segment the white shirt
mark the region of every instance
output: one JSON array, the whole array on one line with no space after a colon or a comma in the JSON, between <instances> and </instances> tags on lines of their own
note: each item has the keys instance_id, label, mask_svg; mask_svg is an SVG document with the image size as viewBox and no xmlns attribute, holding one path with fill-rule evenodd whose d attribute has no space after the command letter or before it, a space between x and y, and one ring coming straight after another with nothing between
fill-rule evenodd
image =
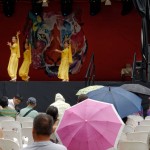
<instances>
[{"instance_id":1,"label":"white shirt","mask_svg":"<svg viewBox=\"0 0 150 150\"><path fill-rule=\"evenodd\" d=\"M13 99L8 99L8 107L14 109L15 109L15 105L14 104Z\"/></svg>"}]
</instances>

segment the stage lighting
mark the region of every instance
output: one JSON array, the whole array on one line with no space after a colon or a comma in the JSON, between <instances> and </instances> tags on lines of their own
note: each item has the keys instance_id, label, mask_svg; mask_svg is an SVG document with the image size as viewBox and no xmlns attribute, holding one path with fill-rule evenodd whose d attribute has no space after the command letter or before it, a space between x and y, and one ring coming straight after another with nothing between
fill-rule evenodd
<instances>
[{"instance_id":1,"label":"stage lighting","mask_svg":"<svg viewBox=\"0 0 150 150\"><path fill-rule=\"evenodd\" d=\"M9 17L13 15L15 7L15 0L3 0L3 13L7 16Z\"/></svg>"},{"instance_id":2,"label":"stage lighting","mask_svg":"<svg viewBox=\"0 0 150 150\"><path fill-rule=\"evenodd\" d=\"M102 0L89 0L90 4L90 15L94 16L95 15L100 11L101 1Z\"/></svg>"},{"instance_id":3,"label":"stage lighting","mask_svg":"<svg viewBox=\"0 0 150 150\"><path fill-rule=\"evenodd\" d=\"M61 0L61 11L63 16L65 16L69 15L72 11L72 0Z\"/></svg>"}]
</instances>

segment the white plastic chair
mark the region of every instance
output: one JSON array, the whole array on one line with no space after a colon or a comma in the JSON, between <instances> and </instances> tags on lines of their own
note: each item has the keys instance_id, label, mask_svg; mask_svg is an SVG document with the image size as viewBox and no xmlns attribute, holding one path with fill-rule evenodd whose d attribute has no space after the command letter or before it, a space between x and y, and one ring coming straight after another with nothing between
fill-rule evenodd
<instances>
[{"instance_id":1,"label":"white plastic chair","mask_svg":"<svg viewBox=\"0 0 150 150\"><path fill-rule=\"evenodd\" d=\"M17 139L19 144L20 148L22 148L22 139L21 132L17 132L12 130L3 130L3 138L5 139L9 139L13 141L15 137Z\"/></svg>"},{"instance_id":2,"label":"white plastic chair","mask_svg":"<svg viewBox=\"0 0 150 150\"><path fill-rule=\"evenodd\" d=\"M150 120L144 120L140 122L140 125L149 125L150 127Z\"/></svg>"},{"instance_id":3,"label":"white plastic chair","mask_svg":"<svg viewBox=\"0 0 150 150\"><path fill-rule=\"evenodd\" d=\"M0 149L3 150L20 150L20 149L19 145L15 142L11 140L7 139L0 139Z\"/></svg>"},{"instance_id":4,"label":"white plastic chair","mask_svg":"<svg viewBox=\"0 0 150 150\"><path fill-rule=\"evenodd\" d=\"M22 122L22 128L29 128L27 127L32 128L33 126L33 121L24 121L26 122Z\"/></svg>"},{"instance_id":5,"label":"white plastic chair","mask_svg":"<svg viewBox=\"0 0 150 150\"><path fill-rule=\"evenodd\" d=\"M28 139L28 145L32 144L34 142L32 134L32 128L22 128L22 137L27 137Z\"/></svg>"},{"instance_id":6,"label":"white plastic chair","mask_svg":"<svg viewBox=\"0 0 150 150\"><path fill-rule=\"evenodd\" d=\"M130 125L125 125L122 132L126 133L130 133L134 132L134 127Z\"/></svg>"},{"instance_id":7,"label":"white plastic chair","mask_svg":"<svg viewBox=\"0 0 150 150\"><path fill-rule=\"evenodd\" d=\"M120 136L119 141L127 141L127 137L126 133L122 132Z\"/></svg>"},{"instance_id":8,"label":"white plastic chair","mask_svg":"<svg viewBox=\"0 0 150 150\"><path fill-rule=\"evenodd\" d=\"M134 127L138 126L141 121L145 119L144 118L140 116L136 115L130 115L127 117L127 121L126 124L129 125L133 126Z\"/></svg>"},{"instance_id":9,"label":"white plastic chair","mask_svg":"<svg viewBox=\"0 0 150 150\"><path fill-rule=\"evenodd\" d=\"M146 116L145 119L146 120L150 120L150 116Z\"/></svg>"},{"instance_id":10,"label":"white plastic chair","mask_svg":"<svg viewBox=\"0 0 150 150\"><path fill-rule=\"evenodd\" d=\"M2 130L12 130L20 132L21 130L21 126L20 122L16 121L11 121L5 120L7 121L3 121L2 120L1 125Z\"/></svg>"},{"instance_id":11,"label":"white plastic chair","mask_svg":"<svg viewBox=\"0 0 150 150\"><path fill-rule=\"evenodd\" d=\"M146 126L140 125L136 127L135 128L135 132L150 132L150 126Z\"/></svg>"},{"instance_id":12,"label":"white plastic chair","mask_svg":"<svg viewBox=\"0 0 150 150\"><path fill-rule=\"evenodd\" d=\"M22 125L22 121L23 122L33 121L33 118L29 117L25 117L17 116L16 119L16 121L19 121Z\"/></svg>"},{"instance_id":13,"label":"white plastic chair","mask_svg":"<svg viewBox=\"0 0 150 150\"><path fill-rule=\"evenodd\" d=\"M15 118L7 116L0 116L0 122L6 120L15 121Z\"/></svg>"},{"instance_id":14,"label":"white plastic chair","mask_svg":"<svg viewBox=\"0 0 150 150\"><path fill-rule=\"evenodd\" d=\"M149 146L149 132L135 132L133 133L128 133L127 136L127 140L130 141L139 141L145 143Z\"/></svg>"},{"instance_id":15,"label":"white plastic chair","mask_svg":"<svg viewBox=\"0 0 150 150\"><path fill-rule=\"evenodd\" d=\"M148 145L146 143L133 141L120 141L119 143L118 150L149 150Z\"/></svg>"}]
</instances>

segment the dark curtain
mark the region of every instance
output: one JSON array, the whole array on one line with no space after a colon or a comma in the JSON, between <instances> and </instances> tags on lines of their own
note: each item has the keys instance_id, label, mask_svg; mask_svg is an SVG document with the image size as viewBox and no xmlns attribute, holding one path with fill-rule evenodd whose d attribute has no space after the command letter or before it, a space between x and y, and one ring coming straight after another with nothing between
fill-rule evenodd
<instances>
[{"instance_id":1,"label":"dark curtain","mask_svg":"<svg viewBox=\"0 0 150 150\"><path fill-rule=\"evenodd\" d=\"M148 42L150 46L150 0L147 0L147 19L148 33Z\"/></svg>"},{"instance_id":2,"label":"dark curtain","mask_svg":"<svg viewBox=\"0 0 150 150\"><path fill-rule=\"evenodd\" d=\"M142 18L142 24L141 35L142 51L142 81L147 81L147 70L148 54L148 29L147 24L148 26L147 19L147 9L148 1L150 0L133 0L133 3L135 7L138 11L140 15Z\"/></svg>"}]
</instances>

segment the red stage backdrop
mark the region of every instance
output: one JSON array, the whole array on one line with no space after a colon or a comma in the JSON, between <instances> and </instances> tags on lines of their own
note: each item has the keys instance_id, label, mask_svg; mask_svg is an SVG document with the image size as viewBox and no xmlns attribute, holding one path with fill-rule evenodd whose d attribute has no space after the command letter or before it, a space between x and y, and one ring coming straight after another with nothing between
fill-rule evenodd
<instances>
[{"instance_id":1,"label":"red stage backdrop","mask_svg":"<svg viewBox=\"0 0 150 150\"><path fill-rule=\"evenodd\" d=\"M73 62L70 66L69 70L70 74L75 74L79 73L83 63L85 59L85 56L87 52L87 42L80 24L79 23L80 18L79 18L78 14L81 14L81 10L77 10L80 12L73 13L69 15L64 17L59 13L52 13L54 12L45 13L41 16L37 16L35 15L31 12L29 12L27 23L25 25L26 29L24 31L25 36L31 44L32 46L32 67L35 69L43 69L49 77L53 77L55 76L57 77L58 68L60 64L60 61L61 57L60 55L53 50L58 49L60 50L63 49L63 45L64 41L68 39L69 40L71 41L71 46L72 52Z\"/></svg>"},{"instance_id":2,"label":"red stage backdrop","mask_svg":"<svg viewBox=\"0 0 150 150\"><path fill-rule=\"evenodd\" d=\"M2 11L2 5L0 5L0 16L1 20L0 27L0 47L1 51L0 60L0 81L9 80L7 69L10 53L9 47L7 46L7 42L10 41L12 36L19 30L21 31L20 39L21 49L21 57L19 61L19 67L21 66L23 55L23 45L25 37L28 36L32 42L32 63L29 74L31 81L54 81L58 80L56 76L60 58L60 56L53 53L52 50L55 48L61 48L65 36L69 36L73 42L73 56L74 62L70 68L70 81L79 81L83 80L93 51L95 55L96 75L96 80L103 81L117 81L121 80L120 72L127 62L132 64L134 52L137 52L137 59L141 60L141 44L140 40L141 20L135 9L128 16L121 16L121 2L113 0L111 6L106 6L102 4L101 10L96 16L90 16L89 7L89 1L74 1L73 6L73 13L67 17L62 17L60 14L60 1L49 1L49 7L44 7L44 15L40 18L36 18L31 14L29 13L31 9L31 4L26 1L19 1L16 3L15 14L11 17L5 17ZM38 29L33 25L38 24ZM17 80L21 80L19 76ZM36 50L37 46L40 49Z\"/></svg>"}]
</instances>

